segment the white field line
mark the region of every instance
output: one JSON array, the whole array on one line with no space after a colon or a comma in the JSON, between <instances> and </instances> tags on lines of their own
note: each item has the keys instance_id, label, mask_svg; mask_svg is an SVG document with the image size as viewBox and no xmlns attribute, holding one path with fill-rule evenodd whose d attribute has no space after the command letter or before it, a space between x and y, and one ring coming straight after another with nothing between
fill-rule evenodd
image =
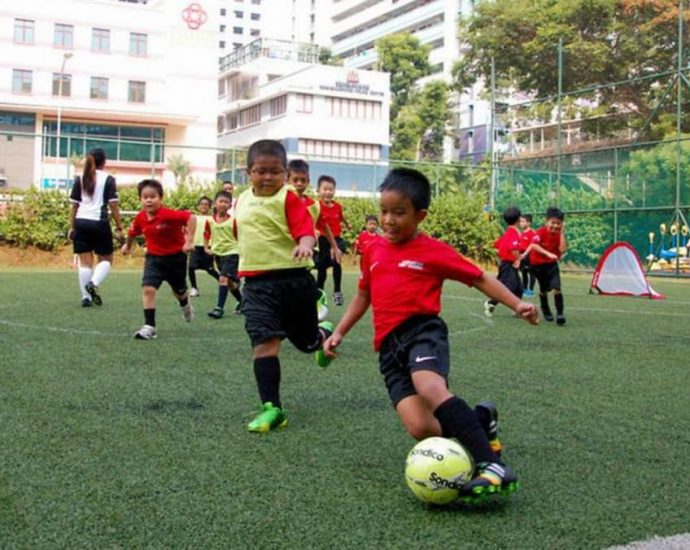
<instances>
[{"instance_id":1,"label":"white field line","mask_svg":"<svg viewBox=\"0 0 690 550\"><path fill-rule=\"evenodd\" d=\"M686 533L665 537L656 537L643 541L636 541L625 545L610 547L606 550L688 550L690 547L690 533Z\"/></svg>"}]
</instances>

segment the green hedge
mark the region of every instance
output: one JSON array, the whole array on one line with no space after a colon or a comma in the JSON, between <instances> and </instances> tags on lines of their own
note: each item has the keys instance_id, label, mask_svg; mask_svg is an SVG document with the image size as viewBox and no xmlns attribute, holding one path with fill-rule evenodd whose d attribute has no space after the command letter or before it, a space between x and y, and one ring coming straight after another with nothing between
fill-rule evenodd
<instances>
[{"instance_id":1,"label":"green hedge","mask_svg":"<svg viewBox=\"0 0 690 550\"><path fill-rule=\"evenodd\" d=\"M489 220L483 213L483 200L477 197L460 194L448 194L433 200L428 217L421 226L422 230L447 242L469 257L481 262L489 262L495 258L492 243L501 230L498 224ZM6 217L0 219L0 238L10 244L22 247L34 246L46 250L55 250L68 243L67 236L70 206L67 195L60 191L42 192L32 189L25 193L23 202L9 203ZM378 215L378 201L374 199L345 198L339 199L343 205L345 215L352 228L344 231L343 236L350 246L364 227L366 215ZM219 187L215 186L193 188L182 186L165 195L164 202L168 207L194 210L201 195L213 197ZM119 192L121 209L125 211L137 211L141 208L135 187L120 187ZM125 216L125 227L129 221ZM244 189L238 188L238 193Z\"/></svg>"}]
</instances>

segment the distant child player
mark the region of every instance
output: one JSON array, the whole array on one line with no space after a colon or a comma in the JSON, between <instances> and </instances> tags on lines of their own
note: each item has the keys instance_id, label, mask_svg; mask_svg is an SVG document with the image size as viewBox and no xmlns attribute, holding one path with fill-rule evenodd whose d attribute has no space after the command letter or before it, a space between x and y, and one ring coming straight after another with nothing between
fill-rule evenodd
<instances>
[{"instance_id":1,"label":"distant child player","mask_svg":"<svg viewBox=\"0 0 690 550\"><path fill-rule=\"evenodd\" d=\"M320 289L324 289L327 276L327 271L330 266L333 270L333 279L334 289L333 300L336 306L343 306L344 300L342 292L342 268L339 262L334 261L331 252L331 245L325 236L326 226L330 228L338 248L343 254L346 249L342 236L342 224L351 229L344 216L342 206L334 200L336 185L335 179L330 176L323 175L318 179L317 190L320 201L321 214L316 228L320 234L318 242L319 254L317 261L317 284Z\"/></svg>"},{"instance_id":2,"label":"distant child player","mask_svg":"<svg viewBox=\"0 0 690 550\"><path fill-rule=\"evenodd\" d=\"M491 402L483 402L473 409L462 399L448 391L449 347L447 326L439 316L443 280L452 279L477 288L489 297L508 306L526 320L534 324L538 322L536 307L520 300L498 281L462 256L450 246L418 231L418 226L426 217L430 201L430 184L423 174L411 169L395 169L389 173L379 188L380 196L381 222L385 238L372 244L364 252L358 291L338 325L324 344L324 353L331 358L345 336L371 305L373 309L374 348L379 351L379 366L391 400L405 428L416 440L432 436L455 437L472 454L477 465L476 476L461 489L461 498L468 503L478 502L493 494L508 494L517 488L517 476L499 459L500 445L497 435L497 411Z\"/></svg>"},{"instance_id":3,"label":"distant child player","mask_svg":"<svg viewBox=\"0 0 690 550\"><path fill-rule=\"evenodd\" d=\"M226 191L221 191L216 194L214 202L215 214L206 223L204 234L205 252L214 258L220 274L218 291L217 304L208 316L214 319L221 319L224 315L224 309L229 291L238 302L234 312L240 315L241 295L239 288L238 267L239 263L238 246L234 233L234 219L230 214L232 195Z\"/></svg>"},{"instance_id":4,"label":"distant child player","mask_svg":"<svg viewBox=\"0 0 690 550\"><path fill-rule=\"evenodd\" d=\"M517 227L521 216L521 212L517 207L511 206L504 211L503 216L507 228L503 234L495 243L500 261L498 273L498 280L510 290L518 299L522 299L523 288L519 273L520 255L519 250L520 238L520 234ZM498 301L492 299L485 301L485 316L491 317Z\"/></svg>"},{"instance_id":5,"label":"distant child player","mask_svg":"<svg viewBox=\"0 0 690 550\"><path fill-rule=\"evenodd\" d=\"M147 340L156 339L156 293L163 281L168 282L181 308L184 320L190 322L194 316L194 311L188 297L186 282L187 253L193 249L196 219L192 212L168 209L162 205L163 188L160 182L154 179L146 179L139 182L137 187L142 209L135 217L129 229L125 243L122 248L123 254L129 254L135 237L143 234L147 247L142 284L142 295L145 323L134 335L135 339Z\"/></svg>"},{"instance_id":6,"label":"distant child player","mask_svg":"<svg viewBox=\"0 0 690 550\"><path fill-rule=\"evenodd\" d=\"M519 226L520 230L520 251L521 257L520 270L522 275L522 279L524 292L524 297L534 297L535 277L531 266L527 249L532 242L536 233L532 227L533 218L531 214L523 214L520 218Z\"/></svg>"},{"instance_id":7,"label":"distant child player","mask_svg":"<svg viewBox=\"0 0 690 550\"><path fill-rule=\"evenodd\" d=\"M245 317L245 328L250 338L253 351L254 372L261 401L261 412L248 424L247 429L252 432L264 432L287 425L287 418L283 410L280 395L281 366L279 356L282 340L288 338L298 350L305 352L317 352L317 363L325 367L329 361L321 351L322 343L329 334L333 326L325 321L319 326L317 315L318 288L310 272L315 241L315 231L312 217L304 203L286 184L287 156L284 148L278 141L260 140L250 146L246 162L251 187L237 199L235 224L240 256L239 274L244 280L242 311Z\"/></svg>"},{"instance_id":8,"label":"distant child player","mask_svg":"<svg viewBox=\"0 0 690 550\"><path fill-rule=\"evenodd\" d=\"M564 232L564 213L556 207L550 207L546 213L546 224L537 230L532 242L528 249L530 253L530 261L536 278L539 283L539 296L542 311L545 321L553 321L554 319L548 300L548 293L553 291L556 310L556 324L565 326L564 306L558 261L567 250L567 244Z\"/></svg>"},{"instance_id":9,"label":"distant child player","mask_svg":"<svg viewBox=\"0 0 690 550\"><path fill-rule=\"evenodd\" d=\"M189 293L189 297L198 297L199 293L196 275L196 270L204 270L217 281L219 280L219 273L214 269L213 262L213 257L207 253L204 247L204 234L206 226L206 222L211 219L210 213L213 202L209 197L204 196L199 199L197 206L199 212L196 216L196 230L194 236L194 249L190 256L188 272L191 287Z\"/></svg>"},{"instance_id":10,"label":"distant child player","mask_svg":"<svg viewBox=\"0 0 690 550\"><path fill-rule=\"evenodd\" d=\"M366 222L364 230L360 233L355 242L353 247L355 254L361 256L371 243L381 238L377 217L374 215L366 215Z\"/></svg>"}]
</instances>

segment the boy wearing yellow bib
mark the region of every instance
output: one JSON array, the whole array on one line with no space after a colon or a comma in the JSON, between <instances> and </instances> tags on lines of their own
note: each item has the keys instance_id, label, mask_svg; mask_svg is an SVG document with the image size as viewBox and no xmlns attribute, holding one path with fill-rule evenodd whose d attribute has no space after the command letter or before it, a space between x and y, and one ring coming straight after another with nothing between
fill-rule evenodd
<instances>
[{"instance_id":1,"label":"boy wearing yellow bib","mask_svg":"<svg viewBox=\"0 0 690 550\"><path fill-rule=\"evenodd\" d=\"M196 275L196 270L204 270L215 279L219 281L219 273L214 269L213 262L213 257L206 252L204 246L204 234L207 220L211 219L210 212L212 205L212 201L208 196L204 196L199 199L197 206L198 214L196 215L197 221L196 229L194 237L194 248L190 255L188 270L188 275L190 282L190 286L189 297L199 297L199 293Z\"/></svg>"},{"instance_id":2,"label":"boy wearing yellow bib","mask_svg":"<svg viewBox=\"0 0 690 550\"><path fill-rule=\"evenodd\" d=\"M214 319L221 319L224 315L224 308L229 291L237 301L235 313L240 315L241 295L239 289L238 267L239 261L237 240L234 235L234 219L230 214L232 197L228 192L220 191L215 195L215 214L207 220L204 235L206 254L212 254L220 273L217 304L208 316Z\"/></svg>"},{"instance_id":3,"label":"boy wearing yellow bib","mask_svg":"<svg viewBox=\"0 0 690 550\"><path fill-rule=\"evenodd\" d=\"M331 334L332 324L324 321L319 325L317 314L318 287L310 271L315 241L314 222L306 206L286 185L287 156L284 148L278 141L260 139L251 146L247 155L247 168L251 187L237 199L235 214L235 227L239 250L239 276L244 278L242 312L245 318L245 328L250 338L253 350L254 373L262 405L260 413L248 424L247 429L252 432L264 432L287 425L287 418L282 408L280 397L281 369L279 355L282 340L288 338L298 350L308 353L316 352L318 365L326 367L329 362L321 350L323 341Z\"/></svg>"}]
</instances>

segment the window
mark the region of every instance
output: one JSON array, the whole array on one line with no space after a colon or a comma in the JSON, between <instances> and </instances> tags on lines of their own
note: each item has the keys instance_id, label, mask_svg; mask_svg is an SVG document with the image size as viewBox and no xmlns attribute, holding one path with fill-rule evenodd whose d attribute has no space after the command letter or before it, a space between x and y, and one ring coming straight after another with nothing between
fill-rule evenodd
<instances>
[{"instance_id":1,"label":"window","mask_svg":"<svg viewBox=\"0 0 690 550\"><path fill-rule=\"evenodd\" d=\"M240 111L239 124L241 127L257 123L261 121L261 105L255 105L255 106L244 109Z\"/></svg>"},{"instance_id":2,"label":"window","mask_svg":"<svg viewBox=\"0 0 690 550\"><path fill-rule=\"evenodd\" d=\"M250 32L250 36L259 36L260 32L260 30L258 29L251 29Z\"/></svg>"},{"instance_id":3,"label":"window","mask_svg":"<svg viewBox=\"0 0 690 550\"><path fill-rule=\"evenodd\" d=\"M110 49L110 31L106 29L92 28L92 41L91 48L93 52L109 53Z\"/></svg>"},{"instance_id":4,"label":"window","mask_svg":"<svg viewBox=\"0 0 690 550\"><path fill-rule=\"evenodd\" d=\"M287 102L287 98L286 94L281 96L270 100L270 116L275 117L283 114L286 112Z\"/></svg>"},{"instance_id":5,"label":"window","mask_svg":"<svg viewBox=\"0 0 690 550\"><path fill-rule=\"evenodd\" d=\"M251 0L251 3L255 5L259 5L261 4L261 0Z\"/></svg>"},{"instance_id":6,"label":"window","mask_svg":"<svg viewBox=\"0 0 690 550\"><path fill-rule=\"evenodd\" d=\"M381 119L382 109L380 102L339 98L326 98L327 110L331 116L340 117L345 117L364 120L374 120L376 121Z\"/></svg>"},{"instance_id":7,"label":"window","mask_svg":"<svg viewBox=\"0 0 690 550\"><path fill-rule=\"evenodd\" d=\"M56 48L73 49L73 37L74 29L73 25L61 24L56 23L54 31L54 45Z\"/></svg>"},{"instance_id":8,"label":"window","mask_svg":"<svg viewBox=\"0 0 690 550\"><path fill-rule=\"evenodd\" d=\"M13 74L12 89L13 93L30 94L32 91L32 71L30 70L13 69Z\"/></svg>"},{"instance_id":9,"label":"window","mask_svg":"<svg viewBox=\"0 0 690 550\"><path fill-rule=\"evenodd\" d=\"M311 113L313 108L313 95L301 94L297 94L297 112L307 113Z\"/></svg>"},{"instance_id":10,"label":"window","mask_svg":"<svg viewBox=\"0 0 690 550\"><path fill-rule=\"evenodd\" d=\"M104 99L104 100L108 98L108 78L98 77L91 77L90 92L90 98L93 99Z\"/></svg>"},{"instance_id":11,"label":"window","mask_svg":"<svg viewBox=\"0 0 690 550\"><path fill-rule=\"evenodd\" d=\"M14 36L14 43L32 45L34 44L34 35L35 23L33 20L19 19L15 19Z\"/></svg>"},{"instance_id":12,"label":"window","mask_svg":"<svg viewBox=\"0 0 690 550\"><path fill-rule=\"evenodd\" d=\"M256 13L251 13L251 15L250 17L252 21L259 21L260 19L260 14Z\"/></svg>"},{"instance_id":13,"label":"window","mask_svg":"<svg viewBox=\"0 0 690 550\"><path fill-rule=\"evenodd\" d=\"M147 35L142 33L137 33L131 32L130 37L129 52L130 56L145 57L147 56Z\"/></svg>"},{"instance_id":14,"label":"window","mask_svg":"<svg viewBox=\"0 0 690 550\"><path fill-rule=\"evenodd\" d=\"M225 8L221 8L220 10L220 14L221 16L225 16L226 14L226 10Z\"/></svg>"},{"instance_id":15,"label":"window","mask_svg":"<svg viewBox=\"0 0 690 550\"><path fill-rule=\"evenodd\" d=\"M243 46L242 43L233 42L233 49L235 49L235 50L242 47Z\"/></svg>"},{"instance_id":16,"label":"window","mask_svg":"<svg viewBox=\"0 0 690 550\"><path fill-rule=\"evenodd\" d=\"M146 89L146 83L141 81L129 81L128 92L128 101L134 103L145 103Z\"/></svg>"},{"instance_id":17,"label":"window","mask_svg":"<svg viewBox=\"0 0 690 550\"><path fill-rule=\"evenodd\" d=\"M54 96L71 97L71 75L63 73L53 73L52 88L52 95Z\"/></svg>"},{"instance_id":18,"label":"window","mask_svg":"<svg viewBox=\"0 0 690 550\"><path fill-rule=\"evenodd\" d=\"M226 93L226 80L221 78L218 82L218 93L219 97L224 97Z\"/></svg>"},{"instance_id":19,"label":"window","mask_svg":"<svg viewBox=\"0 0 690 550\"><path fill-rule=\"evenodd\" d=\"M220 28L219 29L221 33L224 33L226 30L226 25L220 25Z\"/></svg>"},{"instance_id":20,"label":"window","mask_svg":"<svg viewBox=\"0 0 690 550\"><path fill-rule=\"evenodd\" d=\"M221 49L225 49L226 45L226 42L224 41L219 41L219 46Z\"/></svg>"},{"instance_id":21,"label":"window","mask_svg":"<svg viewBox=\"0 0 690 550\"><path fill-rule=\"evenodd\" d=\"M235 34L239 34L239 35L243 34L243 28L241 27L233 27L233 33Z\"/></svg>"},{"instance_id":22,"label":"window","mask_svg":"<svg viewBox=\"0 0 690 550\"><path fill-rule=\"evenodd\" d=\"M243 12L238 10L236 10L235 9L234 14L237 19L243 19Z\"/></svg>"}]
</instances>

